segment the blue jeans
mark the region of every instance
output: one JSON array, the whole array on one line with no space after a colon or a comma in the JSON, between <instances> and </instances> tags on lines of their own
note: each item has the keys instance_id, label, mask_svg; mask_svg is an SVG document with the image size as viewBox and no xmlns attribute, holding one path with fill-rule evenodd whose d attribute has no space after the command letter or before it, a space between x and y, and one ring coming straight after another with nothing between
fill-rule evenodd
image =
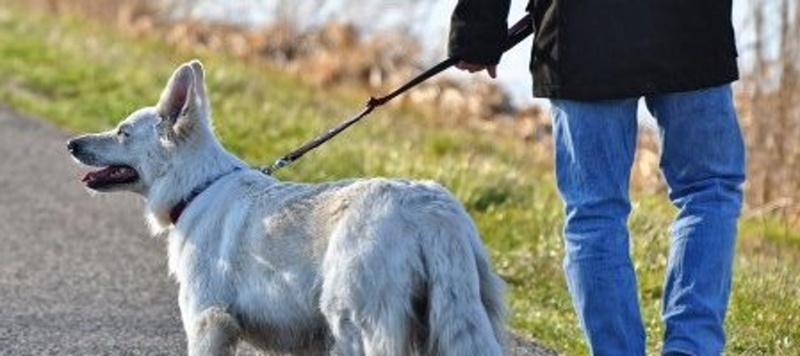
<instances>
[{"instance_id":1,"label":"blue jeans","mask_svg":"<svg viewBox=\"0 0 800 356\"><path fill-rule=\"evenodd\" d=\"M731 288L732 265L745 176L745 149L733 104L730 84L696 91L646 96L646 105L659 124L661 144L661 169L669 188L669 197L679 211L673 225L663 302L665 329L663 353L680 352L692 355L720 355L725 345L724 320ZM636 278L630 256L627 220L630 212L629 181L637 140L637 97L623 100L591 101L552 100L557 184L566 208L564 268L573 303L593 355L645 355L645 334L638 303Z\"/></svg>"}]
</instances>

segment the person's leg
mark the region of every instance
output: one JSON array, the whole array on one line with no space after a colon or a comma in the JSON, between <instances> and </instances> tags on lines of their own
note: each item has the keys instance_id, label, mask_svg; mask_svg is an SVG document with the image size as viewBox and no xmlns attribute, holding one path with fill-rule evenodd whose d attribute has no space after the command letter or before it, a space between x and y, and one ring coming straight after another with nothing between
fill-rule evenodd
<instances>
[{"instance_id":1,"label":"person's leg","mask_svg":"<svg viewBox=\"0 0 800 356\"><path fill-rule=\"evenodd\" d=\"M639 309L636 279L630 256L627 219L630 212L629 191L630 173L635 151L637 132L637 99L590 102L562 100L552 100L557 184L565 204L566 219L564 232L566 249L564 268L573 303L591 351L595 355L644 355L645 335Z\"/></svg>"},{"instance_id":2,"label":"person's leg","mask_svg":"<svg viewBox=\"0 0 800 356\"><path fill-rule=\"evenodd\" d=\"M742 203L742 184L745 178L745 150L732 99L730 85L696 91L647 97L648 107L658 121L661 133L662 147L661 167L669 188L669 195L679 212L673 225L663 304L663 318L665 323L664 354L677 352L693 355L720 355L725 345L724 320L731 287L731 275L738 219Z\"/></svg>"}]
</instances>

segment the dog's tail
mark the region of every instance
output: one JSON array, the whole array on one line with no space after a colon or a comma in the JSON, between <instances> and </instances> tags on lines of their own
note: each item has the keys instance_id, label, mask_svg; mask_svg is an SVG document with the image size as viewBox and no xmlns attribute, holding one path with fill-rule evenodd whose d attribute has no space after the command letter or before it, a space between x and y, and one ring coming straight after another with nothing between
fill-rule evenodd
<instances>
[{"instance_id":1,"label":"dog's tail","mask_svg":"<svg viewBox=\"0 0 800 356\"><path fill-rule=\"evenodd\" d=\"M423 233L422 248L428 280L428 318L427 353L431 355L502 355L505 344L505 313L505 283L491 270L489 260L479 238L476 228L462 207L450 205L431 213L427 218L437 220L430 225L438 227Z\"/></svg>"}]
</instances>

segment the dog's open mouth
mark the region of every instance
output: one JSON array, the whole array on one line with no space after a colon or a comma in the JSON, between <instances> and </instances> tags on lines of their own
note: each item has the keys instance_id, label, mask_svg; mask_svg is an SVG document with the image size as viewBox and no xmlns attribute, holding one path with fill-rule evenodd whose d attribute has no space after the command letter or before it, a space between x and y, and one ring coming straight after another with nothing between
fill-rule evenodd
<instances>
[{"instance_id":1,"label":"dog's open mouth","mask_svg":"<svg viewBox=\"0 0 800 356\"><path fill-rule=\"evenodd\" d=\"M116 185L127 184L136 182L139 178L138 174L132 167L121 165L114 165L98 170L89 172L85 174L82 180L88 188L95 189L100 189Z\"/></svg>"}]
</instances>

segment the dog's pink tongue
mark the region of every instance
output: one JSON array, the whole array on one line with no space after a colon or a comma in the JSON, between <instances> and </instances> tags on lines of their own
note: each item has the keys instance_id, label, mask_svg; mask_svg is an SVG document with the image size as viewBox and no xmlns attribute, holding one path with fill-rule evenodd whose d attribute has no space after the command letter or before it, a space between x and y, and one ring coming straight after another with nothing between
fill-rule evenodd
<instances>
[{"instance_id":1,"label":"dog's pink tongue","mask_svg":"<svg viewBox=\"0 0 800 356\"><path fill-rule=\"evenodd\" d=\"M101 181L105 181L111 178L114 172L118 170L118 167L112 167L109 167L94 171L87 172L84 176L82 180L84 182Z\"/></svg>"},{"instance_id":2,"label":"dog's pink tongue","mask_svg":"<svg viewBox=\"0 0 800 356\"><path fill-rule=\"evenodd\" d=\"M137 175L133 169L123 166L113 166L95 171L91 171L85 174L81 181L92 187L115 183L123 183L135 179Z\"/></svg>"},{"instance_id":3,"label":"dog's pink tongue","mask_svg":"<svg viewBox=\"0 0 800 356\"><path fill-rule=\"evenodd\" d=\"M83 182L88 182L96 180L98 177L103 175L103 172L107 170L108 169L102 169L104 170L92 171L88 172L83 176L82 181Z\"/></svg>"}]
</instances>

